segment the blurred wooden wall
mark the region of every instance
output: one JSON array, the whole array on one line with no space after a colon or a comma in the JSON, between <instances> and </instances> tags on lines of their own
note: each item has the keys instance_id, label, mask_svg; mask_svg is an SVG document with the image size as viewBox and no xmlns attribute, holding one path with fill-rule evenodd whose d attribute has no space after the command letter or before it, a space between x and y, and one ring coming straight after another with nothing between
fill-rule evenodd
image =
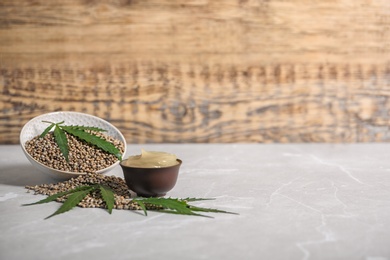
<instances>
[{"instance_id":1,"label":"blurred wooden wall","mask_svg":"<svg viewBox=\"0 0 390 260\"><path fill-rule=\"evenodd\" d=\"M172 142L390 142L389 124L390 94L390 1L386 0L255 0L196 0L184 1L162 0L65 0L61 1L27 0L0 0L0 143L17 143L20 129L30 118L46 112L65 110L84 112L101 117L111 122L123 132L129 143Z\"/></svg>"}]
</instances>

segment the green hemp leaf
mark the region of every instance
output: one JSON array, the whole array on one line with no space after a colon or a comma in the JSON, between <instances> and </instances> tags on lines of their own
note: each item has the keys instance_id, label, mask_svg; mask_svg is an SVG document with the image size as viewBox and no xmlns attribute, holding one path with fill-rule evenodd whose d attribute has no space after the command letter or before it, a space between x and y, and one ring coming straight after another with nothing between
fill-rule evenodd
<instances>
[{"instance_id":1,"label":"green hemp leaf","mask_svg":"<svg viewBox=\"0 0 390 260\"><path fill-rule=\"evenodd\" d=\"M106 205L108 211L111 215L115 201L114 196L114 192L109 188L105 186L98 184L88 185L80 186L72 190L64 192L57 193L37 202L28 204L23 204L23 206L27 206L41 204L50 202L54 201L63 196L69 195L65 201L59 209L51 215L44 219L47 219L56 215L67 212L77 206L87 195L92 193L92 192L96 191L100 192L102 198Z\"/></svg>"},{"instance_id":2,"label":"green hemp leaf","mask_svg":"<svg viewBox=\"0 0 390 260\"><path fill-rule=\"evenodd\" d=\"M67 162L69 162L68 153L69 155L68 141L65 133L60 127L57 123L55 126L54 132L54 136L55 140L59 147L61 152L65 158Z\"/></svg>"},{"instance_id":3,"label":"green hemp leaf","mask_svg":"<svg viewBox=\"0 0 390 260\"><path fill-rule=\"evenodd\" d=\"M40 138L43 138L45 135L46 137L46 135L56 124L55 123L51 123L44 131L40 136Z\"/></svg>"},{"instance_id":4,"label":"green hemp leaf","mask_svg":"<svg viewBox=\"0 0 390 260\"><path fill-rule=\"evenodd\" d=\"M84 130L88 130L98 132L107 132L107 130L96 127L88 126L70 125L72 126L68 126L75 129Z\"/></svg>"},{"instance_id":5,"label":"green hemp leaf","mask_svg":"<svg viewBox=\"0 0 390 260\"><path fill-rule=\"evenodd\" d=\"M205 215L197 213L195 212L207 212L218 213L237 214L235 213L216 209L197 207L188 204L188 201L211 200L210 199L196 198L181 199L175 198L153 198L155 197L145 198L139 197L132 200L135 202L143 209L145 215L147 215L147 208L150 208L152 210L164 213L178 214L185 215L192 215L197 216L210 217Z\"/></svg>"},{"instance_id":6,"label":"green hemp leaf","mask_svg":"<svg viewBox=\"0 0 390 260\"><path fill-rule=\"evenodd\" d=\"M111 189L105 186L101 185L99 185L100 193L102 197L106 204L108 212L111 214L115 203L115 199L114 194Z\"/></svg>"},{"instance_id":7,"label":"green hemp leaf","mask_svg":"<svg viewBox=\"0 0 390 260\"><path fill-rule=\"evenodd\" d=\"M67 162L69 162L68 156L69 152L68 141L65 132L87 142L88 143L97 147L104 151L114 155L120 160L122 160L122 156L120 150L111 143L100 137L90 133L86 131L106 132L106 130L97 127L83 126L79 126L75 125L67 126L63 125L64 121L57 123L46 121L41 121L50 124L39 137L42 138L54 128L54 133L55 140Z\"/></svg>"},{"instance_id":8,"label":"green hemp leaf","mask_svg":"<svg viewBox=\"0 0 390 260\"><path fill-rule=\"evenodd\" d=\"M48 197L47 198L34 203L27 204L23 204L23 206L27 206L40 204L47 203L54 201L59 198L69 194L72 193L79 191L86 190L90 189L90 186L80 186L76 188L75 189L63 192L60 192L52 195Z\"/></svg>"},{"instance_id":9,"label":"green hemp leaf","mask_svg":"<svg viewBox=\"0 0 390 260\"><path fill-rule=\"evenodd\" d=\"M93 189L94 188L92 188L85 190L77 191L71 194L67 199L57 211L51 215L45 218L46 219L50 218L51 217L68 211L77 206Z\"/></svg>"},{"instance_id":10,"label":"green hemp leaf","mask_svg":"<svg viewBox=\"0 0 390 260\"><path fill-rule=\"evenodd\" d=\"M69 134L70 134L79 138L87 142L96 146L105 151L115 155L119 160L122 160L121 156L121 152L111 143L107 141L102 138L84 131L84 130L79 129L76 125L76 127L72 126L62 126L61 128Z\"/></svg>"},{"instance_id":11,"label":"green hemp leaf","mask_svg":"<svg viewBox=\"0 0 390 260\"><path fill-rule=\"evenodd\" d=\"M237 214L232 212L209 208L196 207L188 204L188 202L207 200L211 200L213 199L195 198L188 198L184 199L174 198L150 198L138 197L131 200L141 207L146 217L148 210L157 212L174 214L210 217L197 212ZM89 194L97 194L94 192L98 192L106 205L107 210L111 215L115 202L114 192L106 186L99 184L91 184L78 187L69 191L61 192L57 193L37 202L28 204L23 204L23 206L27 206L47 203L50 202L55 201L59 198L67 196L65 201L59 209L44 219L47 219L59 214L67 212L75 207Z\"/></svg>"}]
</instances>

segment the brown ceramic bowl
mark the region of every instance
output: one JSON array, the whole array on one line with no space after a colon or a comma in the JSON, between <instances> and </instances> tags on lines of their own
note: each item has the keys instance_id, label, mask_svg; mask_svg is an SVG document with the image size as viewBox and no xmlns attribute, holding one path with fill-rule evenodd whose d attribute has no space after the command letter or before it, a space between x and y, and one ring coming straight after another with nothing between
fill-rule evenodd
<instances>
[{"instance_id":1,"label":"brown ceramic bowl","mask_svg":"<svg viewBox=\"0 0 390 260\"><path fill-rule=\"evenodd\" d=\"M173 166L158 168L142 168L125 166L121 162L120 165L123 171L125 180L130 190L134 191L138 196L145 197L160 197L165 196L167 192L171 190L175 185L178 177L179 169L182 163L182 160L176 159L179 163Z\"/></svg>"}]
</instances>

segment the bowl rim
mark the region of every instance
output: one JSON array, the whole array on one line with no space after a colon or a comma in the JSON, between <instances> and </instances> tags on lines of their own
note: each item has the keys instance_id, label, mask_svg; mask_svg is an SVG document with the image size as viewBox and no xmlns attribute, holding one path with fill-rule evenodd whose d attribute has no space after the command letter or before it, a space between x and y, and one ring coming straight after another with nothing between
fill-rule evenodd
<instances>
[{"instance_id":1,"label":"bowl rim","mask_svg":"<svg viewBox=\"0 0 390 260\"><path fill-rule=\"evenodd\" d=\"M183 162L182 160L177 158L176 160L178 163L173 165L161 167L136 167L124 165L122 163L128 159L125 159L121 161L119 162L121 163L119 163L121 167L124 167L134 169L162 169L178 166L180 166Z\"/></svg>"},{"instance_id":2,"label":"bowl rim","mask_svg":"<svg viewBox=\"0 0 390 260\"><path fill-rule=\"evenodd\" d=\"M109 125L114 130L122 140L119 141L124 141L124 150L122 156L126 155L127 149L127 145L126 140L121 131L111 123L99 117L89 114L80 112L72 111L56 111L54 112L50 112L39 115L32 118L27 121L22 128L20 132L19 138L19 142L25 155L36 163L45 168L51 171L76 176L89 174L85 172L77 172L65 171L53 168L50 167L38 161L30 155L27 151L25 147L25 143L22 142L22 137L25 130L31 121L36 120L44 117L48 115L65 114L71 114L85 116L90 117ZM103 169L96 171L96 173L101 174L113 168L118 165L121 161L119 160L111 165Z\"/></svg>"}]
</instances>

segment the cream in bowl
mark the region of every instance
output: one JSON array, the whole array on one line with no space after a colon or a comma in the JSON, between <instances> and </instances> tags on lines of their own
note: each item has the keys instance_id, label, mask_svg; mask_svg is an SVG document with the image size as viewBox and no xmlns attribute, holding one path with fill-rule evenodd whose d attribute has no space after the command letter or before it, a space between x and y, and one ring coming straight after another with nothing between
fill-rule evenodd
<instances>
[{"instance_id":1,"label":"cream in bowl","mask_svg":"<svg viewBox=\"0 0 390 260\"><path fill-rule=\"evenodd\" d=\"M123 171L125 180L128 186L132 191L136 192L138 196L147 197L159 197L163 196L174 187L177 181L179 171L182 161L172 154L163 152L149 151L142 150L140 155L131 156L121 162L120 165Z\"/></svg>"},{"instance_id":2,"label":"cream in bowl","mask_svg":"<svg viewBox=\"0 0 390 260\"><path fill-rule=\"evenodd\" d=\"M123 167L124 166L140 168L157 168L168 167L173 166L179 164L179 163L178 159L176 155L164 152L148 151L142 149L140 155L131 156L122 162Z\"/></svg>"}]
</instances>

